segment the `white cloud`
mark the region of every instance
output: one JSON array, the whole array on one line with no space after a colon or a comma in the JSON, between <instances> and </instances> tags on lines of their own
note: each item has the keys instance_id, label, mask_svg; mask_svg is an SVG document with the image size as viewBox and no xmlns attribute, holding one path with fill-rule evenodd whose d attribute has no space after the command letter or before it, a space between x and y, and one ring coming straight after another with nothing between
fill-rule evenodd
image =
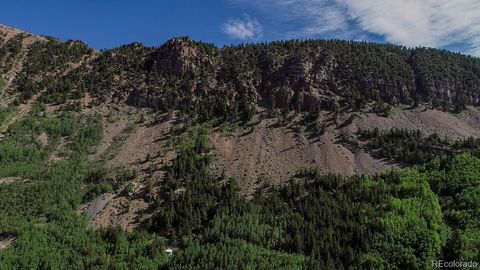
<instances>
[{"instance_id":1,"label":"white cloud","mask_svg":"<svg viewBox=\"0 0 480 270\"><path fill-rule=\"evenodd\" d=\"M361 28L372 33L380 34L388 41L413 46L417 46L448 47L460 44L467 48L466 52L471 54L480 55L480 1L476 0L405 0L401 1L387 0L365 0L361 1L351 0L338 0L336 1L347 8L350 16L356 20Z\"/></svg>"},{"instance_id":2,"label":"white cloud","mask_svg":"<svg viewBox=\"0 0 480 270\"><path fill-rule=\"evenodd\" d=\"M324 37L358 39L369 33L380 35L387 41L412 46L426 46L448 48L456 46L464 48L464 52L480 56L480 0L474 0L321 0L266 0L262 1L250 0L232 0L237 2L253 5L277 23L284 25L294 25L286 31L287 38L325 36Z\"/></svg>"},{"instance_id":3,"label":"white cloud","mask_svg":"<svg viewBox=\"0 0 480 270\"><path fill-rule=\"evenodd\" d=\"M259 38L262 34L262 27L260 23L256 19L252 18L248 15L244 15L244 17L242 18L231 19L222 26L223 32L227 34L230 38L243 40L254 39Z\"/></svg>"}]
</instances>

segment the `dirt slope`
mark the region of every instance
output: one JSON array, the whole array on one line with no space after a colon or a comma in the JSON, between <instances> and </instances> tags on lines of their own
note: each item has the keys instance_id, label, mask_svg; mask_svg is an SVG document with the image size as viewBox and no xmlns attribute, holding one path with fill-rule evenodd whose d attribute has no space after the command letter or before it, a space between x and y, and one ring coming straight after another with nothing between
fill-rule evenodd
<instances>
[{"instance_id":1,"label":"dirt slope","mask_svg":"<svg viewBox=\"0 0 480 270\"><path fill-rule=\"evenodd\" d=\"M118 110L115 121L105 123L105 136L103 141L97 146L94 154L89 157L90 163L104 162L112 179L118 179L125 169L136 172L134 178L123 183L112 193L104 193L86 205L82 206L82 211L86 212L92 227L97 228L113 225L118 225L127 230L131 230L149 215L149 210L158 191L156 187L163 179L166 168L171 160L175 157L175 153L170 149L169 140L171 130L176 122L175 119L170 119L163 116L156 116L152 114L145 116L145 111L127 107ZM149 191L147 187L153 184L154 188Z\"/></svg>"},{"instance_id":2,"label":"dirt slope","mask_svg":"<svg viewBox=\"0 0 480 270\"><path fill-rule=\"evenodd\" d=\"M348 149L337 141L338 130L329 127L324 134L319 136L306 132L297 132L290 126L278 126L275 119L266 119L251 128L241 129L233 135L226 135L218 130L213 131L209 137L214 148L215 159L213 167L216 174L224 173L238 180L242 189L248 193L254 190L259 182L266 181L279 184L288 180L300 170L308 168L318 167L324 171L338 174L371 173L391 167L382 161L374 159L368 154L360 150L356 151Z\"/></svg>"},{"instance_id":3,"label":"dirt slope","mask_svg":"<svg viewBox=\"0 0 480 270\"><path fill-rule=\"evenodd\" d=\"M419 129L428 134L437 133L442 136L445 136L454 139L463 138L471 136L476 137L480 137L480 130L478 124L480 123L479 119L475 114L467 115L457 115L443 111L428 109L422 106L417 108L404 110L396 108L391 116L387 118L375 115L374 113L362 113L353 122L352 128L370 129L377 127L380 129L389 129L393 127L411 129Z\"/></svg>"},{"instance_id":4,"label":"dirt slope","mask_svg":"<svg viewBox=\"0 0 480 270\"><path fill-rule=\"evenodd\" d=\"M223 134L218 128L210 134L210 139L214 149L215 158L213 169L218 174L224 173L238 180L242 189L248 193L254 190L259 181L267 181L275 183L281 183L288 180L297 172L302 169L316 167L325 172L339 174L372 174L396 167L399 165L374 158L360 147L353 147L340 141L340 134L345 134L352 140L362 144L356 137L356 132L360 129L372 129L376 127L382 130L387 130L394 127L398 128L419 129L428 134L435 133L453 139L471 137L480 137L479 121L476 113L458 115L421 107L414 109L395 109L390 117L384 117L371 113L346 113L338 117L337 124L329 124L323 134L319 136L304 131L299 132L293 128L295 121L279 127L276 119L266 119L251 128L243 128L231 135ZM327 123L328 113L325 113L322 121ZM351 123L345 124L349 118Z\"/></svg>"}]
</instances>

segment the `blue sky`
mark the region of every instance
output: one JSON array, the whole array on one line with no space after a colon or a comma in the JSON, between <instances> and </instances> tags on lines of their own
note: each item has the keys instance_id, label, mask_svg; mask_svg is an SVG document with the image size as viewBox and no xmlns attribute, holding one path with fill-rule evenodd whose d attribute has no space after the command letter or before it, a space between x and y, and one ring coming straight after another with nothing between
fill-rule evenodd
<instances>
[{"instance_id":1,"label":"blue sky","mask_svg":"<svg viewBox=\"0 0 480 270\"><path fill-rule=\"evenodd\" d=\"M214 43L219 46L244 42L253 42L297 38L335 38L395 43L410 46L425 46L443 48L480 56L480 1L476 0L335 0L186 0L165 1L141 0L136 1L118 0L73 0L69 1L51 0L0 0L0 23L39 34L55 36L64 39L80 39L97 49L114 47L136 41L149 45L159 45L173 37L190 35L193 39Z\"/></svg>"}]
</instances>

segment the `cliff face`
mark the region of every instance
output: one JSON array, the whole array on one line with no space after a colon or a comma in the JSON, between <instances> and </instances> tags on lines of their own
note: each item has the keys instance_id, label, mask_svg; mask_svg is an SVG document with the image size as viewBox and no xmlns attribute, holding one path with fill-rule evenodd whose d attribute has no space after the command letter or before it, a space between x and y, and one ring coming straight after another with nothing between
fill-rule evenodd
<instances>
[{"instance_id":1,"label":"cliff face","mask_svg":"<svg viewBox=\"0 0 480 270\"><path fill-rule=\"evenodd\" d=\"M152 63L157 76L168 73L181 76L191 82L191 92L200 95L194 97L201 99L201 95L207 93L216 94L219 88L231 93L233 103L242 99L257 104L293 110L317 111L323 109L330 109L338 103L356 108L362 107L368 102L379 100L392 104L412 104L416 102L425 102L447 110L461 109L466 105L479 105L478 94L480 90L480 63L479 59L432 49L408 49L398 46L336 41L294 41L213 49L210 53L199 53L204 45L187 40L172 40L147 57L147 63Z\"/></svg>"},{"instance_id":2,"label":"cliff face","mask_svg":"<svg viewBox=\"0 0 480 270\"><path fill-rule=\"evenodd\" d=\"M410 63L416 75L417 89L418 93L422 95L424 99L432 103L442 103L450 101L459 109L463 109L465 105L479 105L480 75L480 60L477 58L462 56L458 54L453 54L445 51L441 51L422 49L412 52Z\"/></svg>"}]
</instances>

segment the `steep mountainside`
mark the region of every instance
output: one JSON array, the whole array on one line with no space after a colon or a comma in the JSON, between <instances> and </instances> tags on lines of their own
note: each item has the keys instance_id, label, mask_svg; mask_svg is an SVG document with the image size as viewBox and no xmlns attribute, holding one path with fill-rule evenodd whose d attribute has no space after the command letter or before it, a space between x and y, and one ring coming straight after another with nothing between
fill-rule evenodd
<instances>
[{"instance_id":1,"label":"steep mountainside","mask_svg":"<svg viewBox=\"0 0 480 270\"><path fill-rule=\"evenodd\" d=\"M238 123L267 118L282 118L279 122L290 123L284 127L273 127L274 120L248 128L249 136L241 137L244 127L226 135L214 131L212 138L219 157L216 169L254 183L260 175L269 175L270 168L281 167L277 179L287 179L299 168L317 166L326 171L337 173L370 173L395 165L374 159L362 149L346 147L337 138L344 133L353 138L358 129L379 127L383 129L394 127L415 128L453 138L477 136L477 109L469 109L466 117L447 113L465 111L467 105L477 105L480 88L480 59L427 48L408 49L400 46L330 40L285 41L266 44L250 44L221 48L184 38L176 38L157 48L149 48L136 43L100 52L94 51L80 41L61 42L53 38L40 37L3 27L2 32L1 67L9 88L5 100L13 99L14 104L26 102L41 91L40 101L71 109L80 109L85 98L92 99L93 110L112 104L149 108L160 113L178 111L189 121L217 120ZM298 113L308 113L309 130L302 130ZM284 140L290 140L291 150L284 151ZM251 153L261 150L267 152L256 157ZM402 110L392 110L390 106L400 106ZM235 156L229 154L230 149L235 149ZM259 168L251 169L256 164L261 164Z\"/></svg>"},{"instance_id":2,"label":"steep mountainside","mask_svg":"<svg viewBox=\"0 0 480 270\"><path fill-rule=\"evenodd\" d=\"M135 43L98 52L80 41L39 36L0 25L0 251L0 262L9 268L154 269L350 269L352 265L360 269L428 269L432 258L480 260L480 232L478 195L480 184L480 59L436 49L333 40L296 40L233 46L220 48L185 37L172 39L157 48ZM163 251L171 247L176 255L170 257Z\"/></svg>"},{"instance_id":3,"label":"steep mountainside","mask_svg":"<svg viewBox=\"0 0 480 270\"><path fill-rule=\"evenodd\" d=\"M478 93L480 85L480 59L427 48L408 49L400 46L330 40L285 41L266 44L248 44L218 49L212 45L193 41L188 38L176 38L157 48L149 48L137 43L96 53L78 40L64 43L51 38L35 38L27 34L14 35L14 30L3 30L1 58L3 74L15 72L15 80L12 86L27 97L43 88L49 88L49 96L79 98L87 91L99 97L113 96L122 100L126 98L131 104L151 107L161 111L176 109L208 119L218 114L224 117L250 117L258 105L275 108L316 112L323 110L337 110L345 105L350 109L360 109L370 102L381 101L394 105L402 104L415 105L424 102L445 110L463 110L466 105L479 105ZM26 66L13 65L19 61Z\"/></svg>"}]
</instances>

